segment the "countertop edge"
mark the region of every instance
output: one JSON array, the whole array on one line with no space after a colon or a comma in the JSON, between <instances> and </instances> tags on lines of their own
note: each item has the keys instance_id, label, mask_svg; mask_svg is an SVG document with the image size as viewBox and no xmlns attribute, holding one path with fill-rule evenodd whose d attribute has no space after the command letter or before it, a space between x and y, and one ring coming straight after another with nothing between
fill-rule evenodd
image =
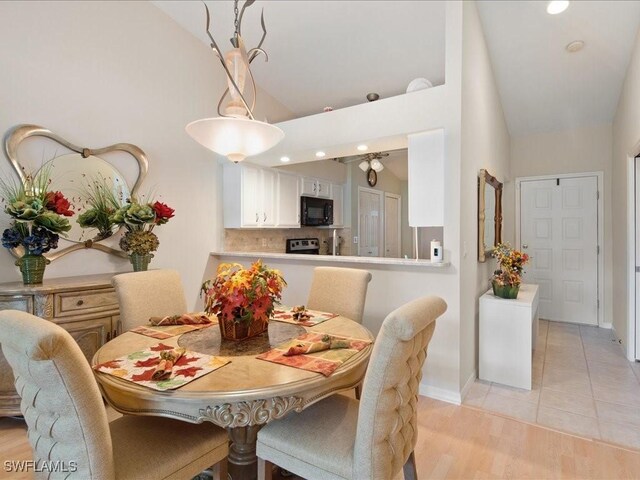
<instances>
[{"instance_id":1,"label":"countertop edge","mask_svg":"<svg viewBox=\"0 0 640 480\"><path fill-rule=\"evenodd\" d=\"M342 256L320 255L291 254L272 252L219 252L215 251L210 253L211 256L220 257L256 257L289 260L303 260L311 262L324 263L351 263L398 266L406 266L436 269L438 270L445 269L451 265L449 262L437 263L432 263L428 260L405 259L373 257Z\"/></svg>"}]
</instances>

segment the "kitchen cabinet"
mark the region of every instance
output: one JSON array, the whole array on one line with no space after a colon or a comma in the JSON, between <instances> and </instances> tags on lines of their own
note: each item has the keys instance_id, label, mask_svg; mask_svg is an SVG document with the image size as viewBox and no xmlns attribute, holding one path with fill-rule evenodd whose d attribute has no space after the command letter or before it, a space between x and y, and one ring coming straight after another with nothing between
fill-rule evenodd
<instances>
[{"instance_id":1,"label":"kitchen cabinet","mask_svg":"<svg viewBox=\"0 0 640 480\"><path fill-rule=\"evenodd\" d=\"M408 218L410 227L431 227L444 225L444 187L445 183L444 170L444 161L445 157L444 142L445 138L443 128L431 131L417 134L408 135Z\"/></svg>"},{"instance_id":2,"label":"kitchen cabinet","mask_svg":"<svg viewBox=\"0 0 640 480\"><path fill-rule=\"evenodd\" d=\"M303 177L301 183L301 195L306 196L311 196L325 198L331 198L331 183L325 180L307 177Z\"/></svg>"},{"instance_id":3,"label":"kitchen cabinet","mask_svg":"<svg viewBox=\"0 0 640 480\"><path fill-rule=\"evenodd\" d=\"M225 228L242 228L273 227L276 223L275 206L276 172L249 165L225 164L223 168L223 189L224 195L223 202L224 224Z\"/></svg>"},{"instance_id":4,"label":"kitchen cabinet","mask_svg":"<svg viewBox=\"0 0 640 480\"><path fill-rule=\"evenodd\" d=\"M342 228L344 225L344 185L335 184L331 184L331 197L333 201L333 222L332 227L337 228Z\"/></svg>"},{"instance_id":5,"label":"kitchen cabinet","mask_svg":"<svg viewBox=\"0 0 640 480\"><path fill-rule=\"evenodd\" d=\"M263 168L246 164L225 164L223 168L223 202L224 228L296 228L300 226L299 217L299 176L279 171L269 168Z\"/></svg>"},{"instance_id":6,"label":"kitchen cabinet","mask_svg":"<svg viewBox=\"0 0 640 480\"><path fill-rule=\"evenodd\" d=\"M300 185L299 178L297 175L280 172L277 172L277 187L276 191L277 197L276 203L277 217L276 227L281 228L295 228L300 227L300 195L299 191Z\"/></svg>"},{"instance_id":7,"label":"kitchen cabinet","mask_svg":"<svg viewBox=\"0 0 640 480\"><path fill-rule=\"evenodd\" d=\"M19 282L6 283L0 284L0 310L14 309L27 312L57 324L69 332L89 362L98 349L117 334L119 327L119 308L116 294L110 283L113 274L106 274L52 279L45 279L44 284L27 286ZM14 378L10 367L0 351L0 416L20 415L20 398L14 388Z\"/></svg>"}]
</instances>

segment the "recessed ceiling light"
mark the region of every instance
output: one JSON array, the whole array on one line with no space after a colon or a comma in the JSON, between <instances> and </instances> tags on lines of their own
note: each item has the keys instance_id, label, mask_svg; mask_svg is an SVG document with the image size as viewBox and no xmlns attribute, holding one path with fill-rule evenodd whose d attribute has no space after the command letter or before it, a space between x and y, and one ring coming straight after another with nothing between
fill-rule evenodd
<instances>
[{"instance_id":1,"label":"recessed ceiling light","mask_svg":"<svg viewBox=\"0 0 640 480\"><path fill-rule=\"evenodd\" d=\"M280 158L280 161L284 163L286 163L290 161L290 158L286 156L284 156Z\"/></svg>"},{"instance_id":2,"label":"recessed ceiling light","mask_svg":"<svg viewBox=\"0 0 640 480\"><path fill-rule=\"evenodd\" d=\"M315 155L317 156L315 157L321 158L325 156L326 155L325 152L321 151L317 151Z\"/></svg>"},{"instance_id":3,"label":"recessed ceiling light","mask_svg":"<svg viewBox=\"0 0 640 480\"><path fill-rule=\"evenodd\" d=\"M547 8L547 14L555 15L564 12L568 7L570 2L567 0L555 0L549 2Z\"/></svg>"},{"instance_id":4,"label":"recessed ceiling light","mask_svg":"<svg viewBox=\"0 0 640 480\"><path fill-rule=\"evenodd\" d=\"M362 145L358 145L357 148L358 151L364 151L368 150L368 146L363 144Z\"/></svg>"},{"instance_id":5,"label":"recessed ceiling light","mask_svg":"<svg viewBox=\"0 0 640 480\"><path fill-rule=\"evenodd\" d=\"M580 40L571 42L565 47L568 52L573 53L577 52L583 49L584 45L584 42Z\"/></svg>"}]
</instances>

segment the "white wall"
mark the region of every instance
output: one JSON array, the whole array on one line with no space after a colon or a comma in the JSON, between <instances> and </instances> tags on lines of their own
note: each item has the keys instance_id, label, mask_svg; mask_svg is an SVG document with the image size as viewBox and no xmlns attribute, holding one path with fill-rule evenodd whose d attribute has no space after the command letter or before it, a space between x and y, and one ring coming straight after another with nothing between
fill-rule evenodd
<instances>
[{"instance_id":1,"label":"white wall","mask_svg":"<svg viewBox=\"0 0 640 480\"><path fill-rule=\"evenodd\" d=\"M190 306L195 304L209 252L220 245L222 216L217 214L218 164L216 156L193 141L184 131L184 126L191 120L213 115L224 86L223 73L209 50L149 2L0 2L0 73L0 133L18 124L31 123L41 125L77 144L93 148L119 142L135 143L147 153L150 165L148 178L142 186L142 193L154 188L164 201L176 209L176 218L156 230L161 244L151 267L177 268L183 276ZM48 266L44 278L132 270L126 261L92 250L70 254ZM21 280L10 253L2 249L0 253L0 282ZM258 111L277 119L290 118L291 114L265 94L257 100L263 108ZM4 180L15 175L3 159L0 174ZM9 225L9 217L3 213L0 217L0 232Z\"/></svg>"},{"instance_id":2,"label":"white wall","mask_svg":"<svg viewBox=\"0 0 640 480\"><path fill-rule=\"evenodd\" d=\"M632 297L627 290L630 286L628 279L628 271L634 264L634 241L627 235L633 235L633 211L628 208L628 195L632 195L633 181L631 165L633 157L640 153L640 32L639 32L618 105L613 124L612 206L613 228L612 236L613 242L613 273L612 284L616 286L613 290L613 325L616 333L627 348L629 358L632 358L633 344L633 322L629 321L628 302Z\"/></svg>"},{"instance_id":3,"label":"white wall","mask_svg":"<svg viewBox=\"0 0 640 480\"><path fill-rule=\"evenodd\" d=\"M604 190L601 194L604 208L604 243L602 250L604 257L604 290L603 321L610 324L613 316L612 293L612 171L612 125L606 124L566 131L536 134L511 138L511 176L514 181L518 177L601 171L604 172ZM512 189L506 203L514 204L516 192ZM515 222L515 212L509 222Z\"/></svg>"},{"instance_id":4,"label":"white wall","mask_svg":"<svg viewBox=\"0 0 640 480\"><path fill-rule=\"evenodd\" d=\"M509 178L509 135L484 35L475 2L463 2L463 15L462 86L462 151L460 217L460 248L461 252L460 269L460 365L459 380L461 389L474 377L477 369L477 346L478 298L487 290L495 262L491 259L485 263L478 263L477 242L477 204L477 181L479 170L484 168L503 182ZM510 219L504 218L504 232L509 232L512 228Z\"/></svg>"}]
</instances>

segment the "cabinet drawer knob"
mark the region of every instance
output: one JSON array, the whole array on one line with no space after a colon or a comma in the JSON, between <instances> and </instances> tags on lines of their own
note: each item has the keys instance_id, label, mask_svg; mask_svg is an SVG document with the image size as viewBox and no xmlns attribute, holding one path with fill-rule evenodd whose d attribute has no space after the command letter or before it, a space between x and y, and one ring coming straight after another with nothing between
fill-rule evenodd
<instances>
[{"instance_id":1,"label":"cabinet drawer knob","mask_svg":"<svg viewBox=\"0 0 640 480\"><path fill-rule=\"evenodd\" d=\"M85 302L81 299L77 301L76 304L78 306L82 306L84 303Z\"/></svg>"}]
</instances>

